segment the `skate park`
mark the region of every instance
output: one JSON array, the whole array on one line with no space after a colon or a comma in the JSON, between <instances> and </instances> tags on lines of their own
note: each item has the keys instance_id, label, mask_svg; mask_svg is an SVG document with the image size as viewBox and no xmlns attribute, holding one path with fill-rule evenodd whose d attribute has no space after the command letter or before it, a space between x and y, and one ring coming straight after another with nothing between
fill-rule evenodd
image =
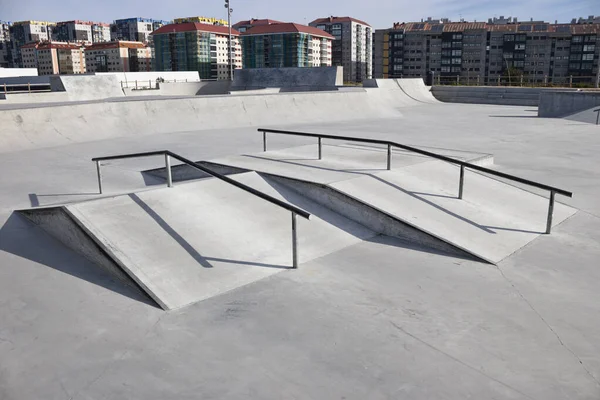
<instances>
[{"instance_id":1,"label":"skate park","mask_svg":"<svg viewBox=\"0 0 600 400\"><path fill-rule=\"evenodd\" d=\"M0 100L1 227L0 232L0 398L199 398L399 398L595 399L600 395L600 308L597 289L600 252L600 170L596 96L564 90L534 95L538 102L521 105L493 104L496 94L486 94L486 102L441 101L420 79L371 80L362 87L338 87L333 74L322 88L281 88L245 82L238 91L226 86L210 96L199 92L204 85L176 82L138 96L122 89L118 78L98 77L102 95L80 88L36 95L35 101ZM502 103L524 97L507 87ZM543 107L557 108L553 119L538 116Z\"/></svg>"}]
</instances>

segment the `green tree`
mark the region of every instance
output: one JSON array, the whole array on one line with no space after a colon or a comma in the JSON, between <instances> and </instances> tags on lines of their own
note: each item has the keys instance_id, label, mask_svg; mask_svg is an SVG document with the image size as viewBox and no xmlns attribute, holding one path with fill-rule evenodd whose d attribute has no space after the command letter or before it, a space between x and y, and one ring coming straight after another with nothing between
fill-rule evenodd
<instances>
[{"instance_id":1,"label":"green tree","mask_svg":"<svg viewBox=\"0 0 600 400\"><path fill-rule=\"evenodd\" d=\"M516 68L512 66L507 69L505 69L502 75L503 81L507 82L509 87L510 86L519 86L521 83L521 77L525 78L526 74L520 69Z\"/></svg>"}]
</instances>

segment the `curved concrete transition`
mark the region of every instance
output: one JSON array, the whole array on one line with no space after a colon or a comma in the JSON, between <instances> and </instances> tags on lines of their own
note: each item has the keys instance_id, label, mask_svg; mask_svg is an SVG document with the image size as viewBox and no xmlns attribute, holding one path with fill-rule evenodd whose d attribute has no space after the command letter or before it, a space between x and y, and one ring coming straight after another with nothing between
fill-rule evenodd
<instances>
[{"instance_id":1,"label":"curved concrete transition","mask_svg":"<svg viewBox=\"0 0 600 400\"><path fill-rule=\"evenodd\" d=\"M144 400L183 399L457 399L598 399L600 395L600 184L600 137L597 125L561 118L538 118L536 105L500 106L489 92L473 93L491 104L436 103L419 80L375 80L364 86L325 92L281 93L279 89L214 96L122 96L102 99L56 102L60 96L32 96L31 104L0 103L0 399L121 399ZM457 199L460 168L405 151L392 150L391 170L387 170L387 148L369 143L324 138L319 158L317 138L268 133L265 142L258 128L369 138L405 144L573 192L573 198L556 195L551 234L544 234L550 193L465 170L463 199ZM297 219L299 268L292 266L292 218L289 212L229 184L191 170L171 159L174 187L167 188L164 156L102 161L99 170L91 158L167 150L311 213L311 220ZM534 104L530 93L525 98L499 99Z\"/></svg>"}]
</instances>

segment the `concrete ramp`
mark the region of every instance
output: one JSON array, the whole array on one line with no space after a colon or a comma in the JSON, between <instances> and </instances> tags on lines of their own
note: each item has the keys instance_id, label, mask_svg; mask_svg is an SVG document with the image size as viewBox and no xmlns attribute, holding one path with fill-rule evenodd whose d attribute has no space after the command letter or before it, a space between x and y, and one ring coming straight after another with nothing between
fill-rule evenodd
<instances>
[{"instance_id":1,"label":"concrete ramp","mask_svg":"<svg viewBox=\"0 0 600 400\"><path fill-rule=\"evenodd\" d=\"M600 110L600 105L598 105L582 111L571 114L563 118L568 120L573 121L592 124L598 124L600 121L598 116L599 112L596 110Z\"/></svg>"},{"instance_id":2,"label":"concrete ramp","mask_svg":"<svg viewBox=\"0 0 600 400\"><path fill-rule=\"evenodd\" d=\"M116 75L59 75L59 76L50 76L51 92L66 92L70 101L79 101L103 99L117 97L123 97L124 95L121 87L121 83Z\"/></svg>"},{"instance_id":3,"label":"concrete ramp","mask_svg":"<svg viewBox=\"0 0 600 400\"><path fill-rule=\"evenodd\" d=\"M215 160L218 164L251 169L286 179L288 184L302 193L314 193L314 185L325 188L326 192L311 197L339 213L347 216L381 233L392 235L390 231L398 232L395 236L446 251L439 242L491 263L498 263L544 233L548 206L547 198L472 171L466 172L464 200L457 199L459 167L443 162L402 152L394 153L391 171L385 170L385 156L375 150L361 154L355 150L353 159L346 149L345 153L327 146L323 150L323 160L315 160L316 146L310 150L304 147ZM554 210L553 227L575 214L576 209L557 203ZM462 159L473 162L485 161L485 155L464 154ZM363 212L345 213L349 202L360 203ZM385 220L384 226L377 228L364 219L364 214L369 214L368 219ZM402 228L389 229L385 224L402 224ZM344 200L332 202L333 196ZM375 209L379 214L372 214ZM307 187L312 183L313 189Z\"/></svg>"},{"instance_id":4,"label":"concrete ramp","mask_svg":"<svg viewBox=\"0 0 600 400\"><path fill-rule=\"evenodd\" d=\"M422 78L413 78L411 79L395 79L395 81L402 91L408 96L416 101L423 103L430 104L437 104L442 103L436 99L431 92L431 87L426 86Z\"/></svg>"},{"instance_id":5,"label":"concrete ramp","mask_svg":"<svg viewBox=\"0 0 600 400\"><path fill-rule=\"evenodd\" d=\"M165 310L176 309L250 283L291 267L291 213L221 181L209 179L160 189L66 205L55 210L66 213L86 234L115 264ZM300 264L325 255L375 235L372 231L329 210L272 181L253 172L238 175L233 178L254 188L307 210L315 216L309 221L298 219L299 257ZM66 218L58 218L51 211L26 210L25 215L64 242L64 232L73 230ZM97 257L81 247L82 240L70 240L66 243L94 261Z\"/></svg>"}]
</instances>

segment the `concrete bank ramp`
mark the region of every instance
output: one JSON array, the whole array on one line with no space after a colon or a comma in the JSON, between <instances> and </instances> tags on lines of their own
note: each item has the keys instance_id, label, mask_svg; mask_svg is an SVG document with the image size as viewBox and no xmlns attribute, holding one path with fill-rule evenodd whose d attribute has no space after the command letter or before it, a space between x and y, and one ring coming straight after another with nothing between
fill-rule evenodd
<instances>
[{"instance_id":1,"label":"concrete bank ramp","mask_svg":"<svg viewBox=\"0 0 600 400\"><path fill-rule=\"evenodd\" d=\"M596 124L600 122L598 115L600 110L600 105L598 105L582 111L571 114L563 118L565 119L573 121L592 124Z\"/></svg>"},{"instance_id":2,"label":"concrete bank ramp","mask_svg":"<svg viewBox=\"0 0 600 400\"><path fill-rule=\"evenodd\" d=\"M116 75L60 75L50 77L51 88L52 92L66 92L70 101L77 101L94 100L118 97L123 97L124 95L121 87L121 83Z\"/></svg>"},{"instance_id":3,"label":"concrete bank ramp","mask_svg":"<svg viewBox=\"0 0 600 400\"><path fill-rule=\"evenodd\" d=\"M396 83L406 95L415 100L422 103L431 104L437 104L441 102L436 99L431 92L431 87L426 86L422 78L412 78L410 79L394 79Z\"/></svg>"},{"instance_id":4,"label":"concrete bank ramp","mask_svg":"<svg viewBox=\"0 0 600 400\"><path fill-rule=\"evenodd\" d=\"M457 199L459 175L458 166L404 152L394 152L391 172L385 169L385 149L355 151L353 155L330 146L324 146L323 160L316 160L317 149L317 145L214 160L215 164L251 169L285 179L285 183L335 211L377 231L446 251L442 244L491 263L498 263L544 233L549 199L471 171L466 171L464 200ZM557 225L575 213L576 209L557 203L554 212L553 226ZM476 163L485 163L487 157L468 153L459 158ZM371 226L373 219L381 222ZM354 210L348 211L352 202Z\"/></svg>"},{"instance_id":5,"label":"concrete bank ramp","mask_svg":"<svg viewBox=\"0 0 600 400\"><path fill-rule=\"evenodd\" d=\"M160 189L72 204L50 210L38 209L21 211L30 219L57 238L92 260L97 261L105 254L114 262L111 272L122 270L165 310L176 309L258 280L292 266L291 216L289 212L235 187L214 179L207 179ZM310 221L298 217L299 260L300 264L325 255L375 235L372 231L325 208L272 181L252 172L231 177L267 194L296 205L314 214ZM98 247L96 251L80 237L66 233L75 231L74 224ZM107 262L98 262L106 267Z\"/></svg>"}]
</instances>

